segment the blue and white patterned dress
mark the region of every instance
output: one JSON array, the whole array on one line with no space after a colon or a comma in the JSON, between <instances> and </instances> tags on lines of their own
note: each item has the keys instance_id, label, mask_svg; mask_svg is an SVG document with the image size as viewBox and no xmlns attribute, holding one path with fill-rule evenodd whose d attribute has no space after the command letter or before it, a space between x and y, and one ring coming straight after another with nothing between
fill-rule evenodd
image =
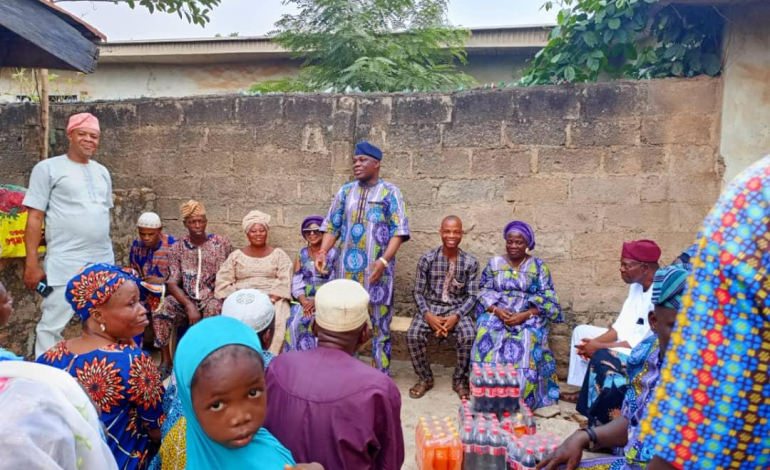
<instances>
[{"instance_id":1,"label":"blue and white patterned dress","mask_svg":"<svg viewBox=\"0 0 770 470\"><path fill-rule=\"evenodd\" d=\"M291 287L293 299L298 299L300 295L304 295L308 300L314 298L317 291L322 285L334 279L334 271L330 269L328 274L322 274L316 271L314 259L309 256L309 250L306 246L298 252L299 268L294 274ZM287 321L284 346L284 352L296 350L307 350L315 348L317 344L317 339L310 329L312 323L315 316L314 312L309 315L305 315L302 305L294 301L291 306L291 312ZM331 248L327 255L327 266L334 266L337 260L337 248Z\"/></svg>"}]
</instances>

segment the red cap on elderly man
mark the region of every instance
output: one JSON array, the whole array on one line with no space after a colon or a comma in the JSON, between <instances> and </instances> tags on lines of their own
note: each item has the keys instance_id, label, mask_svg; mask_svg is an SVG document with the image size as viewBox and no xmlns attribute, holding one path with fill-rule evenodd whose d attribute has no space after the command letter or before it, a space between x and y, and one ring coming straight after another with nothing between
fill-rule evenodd
<instances>
[{"instance_id":1,"label":"red cap on elderly man","mask_svg":"<svg viewBox=\"0 0 770 470\"><path fill-rule=\"evenodd\" d=\"M652 263L657 263L661 256L661 248L652 240L643 239L630 242L624 242L621 256L622 258L633 259L641 262Z\"/></svg>"},{"instance_id":2,"label":"red cap on elderly man","mask_svg":"<svg viewBox=\"0 0 770 470\"><path fill-rule=\"evenodd\" d=\"M95 131L100 132L100 128L98 119L93 115L89 113L81 113L70 116L68 123L67 130L68 135L72 130L80 128L90 129Z\"/></svg>"}]
</instances>

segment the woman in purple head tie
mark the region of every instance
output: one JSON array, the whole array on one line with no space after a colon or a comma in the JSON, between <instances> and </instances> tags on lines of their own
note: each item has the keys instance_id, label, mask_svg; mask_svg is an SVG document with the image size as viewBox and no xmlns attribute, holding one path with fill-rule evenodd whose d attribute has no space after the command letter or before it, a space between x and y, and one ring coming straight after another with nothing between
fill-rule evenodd
<instances>
[{"instance_id":1,"label":"woman in purple head tie","mask_svg":"<svg viewBox=\"0 0 770 470\"><path fill-rule=\"evenodd\" d=\"M532 256L529 252L535 248L535 236L531 226L521 221L512 221L505 228L506 254L491 258L482 274L477 311L477 334L470 359L474 363L493 363L512 364L517 370L521 387L521 397L531 409L552 405L558 403L559 393L554 355L547 347L549 322L563 323L562 309L554 288L549 269L541 259Z\"/></svg>"},{"instance_id":2,"label":"woman in purple head tie","mask_svg":"<svg viewBox=\"0 0 770 470\"><path fill-rule=\"evenodd\" d=\"M300 250L294 264L294 274L291 288L293 298L297 301L292 303L290 316L287 322L284 347L285 351L314 349L318 341L311 331L311 325L314 319L315 309L314 297L317 289L327 282L333 279L333 269L329 270L327 274L322 274L316 271L314 260L321 246L323 233L320 229L324 217L312 215L306 218L301 225L301 233L308 245ZM327 266L334 266L337 256L337 248L331 248L327 255Z\"/></svg>"}]
</instances>

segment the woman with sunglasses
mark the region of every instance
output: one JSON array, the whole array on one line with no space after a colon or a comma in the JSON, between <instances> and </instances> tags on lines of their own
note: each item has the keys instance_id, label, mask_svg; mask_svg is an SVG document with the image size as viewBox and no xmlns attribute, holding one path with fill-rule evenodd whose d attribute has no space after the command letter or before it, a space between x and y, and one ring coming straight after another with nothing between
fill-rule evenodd
<instances>
[{"instance_id":1,"label":"woman with sunglasses","mask_svg":"<svg viewBox=\"0 0 770 470\"><path fill-rule=\"evenodd\" d=\"M294 264L294 274L292 282L292 295L296 301L292 304L291 311L286 327L284 351L303 350L316 348L317 340L311 331L311 325L313 321L315 312L315 304L314 299L316 291L324 284L333 279L333 269L329 269L326 274L319 273L315 268L315 258L321 247L323 233L320 229L324 217L312 215L306 218L301 225L301 234L308 244L298 254ZM337 248L331 248L327 255L326 266L334 266L337 256Z\"/></svg>"}]
</instances>

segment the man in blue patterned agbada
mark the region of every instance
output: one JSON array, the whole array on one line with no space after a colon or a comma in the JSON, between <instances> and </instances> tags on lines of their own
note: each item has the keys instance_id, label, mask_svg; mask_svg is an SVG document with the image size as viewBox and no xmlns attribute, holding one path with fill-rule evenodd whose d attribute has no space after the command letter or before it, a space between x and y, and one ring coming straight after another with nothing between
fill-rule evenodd
<instances>
[{"instance_id":1,"label":"man in blue patterned agbada","mask_svg":"<svg viewBox=\"0 0 770 470\"><path fill-rule=\"evenodd\" d=\"M393 184L383 181L379 176L382 153L380 149L365 140L356 145L353 161L353 171L356 181L343 185L335 196L321 229L325 232L320 250L315 258L317 272L327 272L327 253L339 239L339 255L335 267L334 279L351 279L363 285L371 295L371 318L373 337L373 356L376 367L383 372L389 373L390 361L390 324L392 316L393 292L395 269L395 255L402 243L409 239L410 232L405 203L399 189Z\"/></svg>"}]
</instances>

